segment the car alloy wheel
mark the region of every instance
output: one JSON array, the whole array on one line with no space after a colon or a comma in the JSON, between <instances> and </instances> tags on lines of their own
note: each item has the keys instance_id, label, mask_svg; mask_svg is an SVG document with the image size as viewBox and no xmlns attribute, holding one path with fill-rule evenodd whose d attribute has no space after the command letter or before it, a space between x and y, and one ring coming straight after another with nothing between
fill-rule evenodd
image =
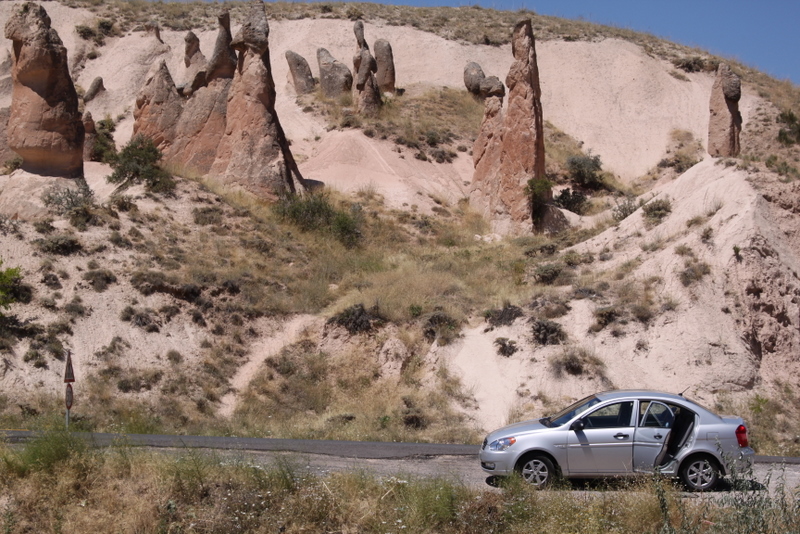
<instances>
[{"instance_id":1,"label":"car alloy wheel","mask_svg":"<svg viewBox=\"0 0 800 534\"><path fill-rule=\"evenodd\" d=\"M548 486L552 479L554 472L554 467L551 461L547 458L543 456L533 456L522 463L519 471L525 481L537 487L542 488Z\"/></svg>"},{"instance_id":2,"label":"car alloy wheel","mask_svg":"<svg viewBox=\"0 0 800 534\"><path fill-rule=\"evenodd\" d=\"M716 485L718 480L718 470L712 461L707 458L696 458L687 463L682 469L681 474L684 482L692 491L704 491L713 489Z\"/></svg>"}]
</instances>

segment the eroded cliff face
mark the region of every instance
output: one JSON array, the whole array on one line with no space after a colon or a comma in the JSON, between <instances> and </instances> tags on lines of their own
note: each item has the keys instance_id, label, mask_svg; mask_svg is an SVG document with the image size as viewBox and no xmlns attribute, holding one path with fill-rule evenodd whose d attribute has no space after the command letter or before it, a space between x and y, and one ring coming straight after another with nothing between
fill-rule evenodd
<instances>
[{"instance_id":1,"label":"eroded cliff face","mask_svg":"<svg viewBox=\"0 0 800 534\"><path fill-rule=\"evenodd\" d=\"M5 36L13 42L12 101L7 130L7 142L9 147L23 158L23 170L38 174L69 177L78 177L83 175L83 156L84 128L81 114L78 109L78 97L69 73L66 50L56 31L52 28L50 19L43 7L30 2L19 7L7 22L5 28Z\"/></svg>"},{"instance_id":2,"label":"eroded cliff face","mask_svg":"<svg viewBox=\"0 0 800 534\"><path fill-rule=\"evenodd\" d=\"M470 197L471 204L498 227L516 233L531 231L533 223L528 198L524 191L528 180L544 178L545 174L543 120L539 79L534 37L530 19L516 24L512 39L512 50L514 59L506 79L508 90L508 104L506 110L502 110L502 97L487 93L484 116L479 134L473 148L473 158L475 169Z\"/></svg>"},{"instance_id":3,"label":"eroded cliff face","mask_svg":"<svg viewBox=\"0 0 800 534\"><path fill-rule=\"evenodd\" d=\"M270 196L303 190L302 180L275 110L276 93L271 71L268 42L269 28L262 1L254 0L251 4L248 18L235 38L231 36L229 14L223 11L218 18L218 33L213 54L203 68L197 64L202 55L194 39L186 37L186 59L191 77L179 92L164 62L150 74L136 100L134 133L150 136L163 152L165 166L176 172L197 175L210 175L259 195Z\"/></svg>"}]
</instances>

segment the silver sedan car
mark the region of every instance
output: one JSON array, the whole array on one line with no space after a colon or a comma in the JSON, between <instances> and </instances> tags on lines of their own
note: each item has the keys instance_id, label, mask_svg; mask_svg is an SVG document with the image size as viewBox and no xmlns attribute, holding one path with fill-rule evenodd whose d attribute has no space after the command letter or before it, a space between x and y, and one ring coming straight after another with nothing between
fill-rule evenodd
<instances>
[{"instance_id":1,"label":"silver sedan car","mask_svg":"<svg viewBox=\"0 0 800 534\"><path fill-rule=\"evenodd\" d=\"M633 475L639 473L658 473L681 479L690 490L703 491L714 489L719 479L734 467L741 468L750 464L755 453L749 446L747 428L740 417L721 417L680 395L644 390L600 392L580 400L555 415L506 426L490 433L484 441L479 454L482 468L491 475L504 476L519 472L526 481L540 487L547 487L558 475L570 478L584 478Z\"/></svg>"}]
</instances>

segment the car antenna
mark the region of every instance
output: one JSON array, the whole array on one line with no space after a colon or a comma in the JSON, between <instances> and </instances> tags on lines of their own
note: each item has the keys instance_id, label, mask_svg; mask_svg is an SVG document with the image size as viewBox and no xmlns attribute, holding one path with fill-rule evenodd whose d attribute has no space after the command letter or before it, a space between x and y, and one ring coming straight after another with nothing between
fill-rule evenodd
<instances>
[{"instance_id":1,"label":"car antenna","mask_svg":"<svg viewBox=\"0 0 800 534\"><path fill-rule=\"evenodd\" d=\"M687 388L685 388L680 394L679 392L679 396L683 397L685 392L689 389L690 389L691 386L687 386Z\"/></svg>"}]
</instances>

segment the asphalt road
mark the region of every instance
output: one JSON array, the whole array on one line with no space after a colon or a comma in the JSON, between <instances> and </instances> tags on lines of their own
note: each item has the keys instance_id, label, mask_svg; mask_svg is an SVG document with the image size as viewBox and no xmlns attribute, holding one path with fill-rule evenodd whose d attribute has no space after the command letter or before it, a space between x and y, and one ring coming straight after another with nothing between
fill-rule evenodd
<instances>
[{"instance_id":1,"label":"asphalt road","mask_svg":"<svg viewBox=\"0 0 800 534\"><path fill-rule=\"evenodd\" d=\"M290 462L300 469L321 475L338 471L364 471L378 476L411 477L446 477L476 488L487 488L487 475L480 468L477 458L479 446L418 443L406 443L230 437L92 433L75 433L96 446L103 447L118 443L175 452L190 449L206 450L222 459L242 460L263 465L282 459ZM775 487L782 476L787 488L800 488L800 457L755 456L754 479L759 482L769 479L771 488ZM0 430L0 440L10 443L23 443L36 436L36 431Z\"/></svg>"}]
</instances>

